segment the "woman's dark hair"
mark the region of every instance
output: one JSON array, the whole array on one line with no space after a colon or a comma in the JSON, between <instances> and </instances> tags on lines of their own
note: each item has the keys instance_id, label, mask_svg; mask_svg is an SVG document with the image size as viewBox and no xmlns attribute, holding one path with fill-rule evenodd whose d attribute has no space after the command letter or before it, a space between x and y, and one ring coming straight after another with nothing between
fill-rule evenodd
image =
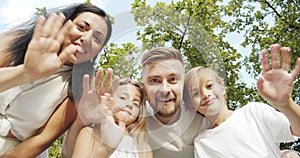
<instances>
[{"instance_id":1,"label":"woman's dark hair","mask_svg":"<svg viewBox=\"0 0 300 158\"><path fill-rule=\"evenodd\" d=\"M17 37L13 40L12 44L8 48L8 52L10 52L12 57L12 61L10 65L13 66L19 65L24 63L24 59L27 48L30 41L32 37L34 28L35 27L36 17L34 17L31 21L21 25L16 28ZM83 3L85 4L81 4L69 5L69 6L53 10L49 10L46 16L49 16L53 12L57 13L62 12L65 16L66 20L73 20L80 14L86 12L91 12L101 16L105 18L107 26L107 35L102 47L100 50L103 48L110 38L112 29L111 22L104 11L96 6L91 4L87 4ZM74 64L72 72L72 78L69 83L69 90L68 95L72 101L77 101L81 98L82 92L82 79L84 74L89 74L91 77L94 73L94 64L97 57L96 55L92 60L86 62L78 64Z\"/></svg>"}]
</instances>

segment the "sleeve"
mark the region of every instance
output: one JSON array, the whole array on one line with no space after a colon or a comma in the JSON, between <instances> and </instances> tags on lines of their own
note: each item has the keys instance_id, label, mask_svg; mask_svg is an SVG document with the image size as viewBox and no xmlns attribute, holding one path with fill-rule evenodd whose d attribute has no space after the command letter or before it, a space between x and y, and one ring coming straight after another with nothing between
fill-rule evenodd
<instances>
[{"instance_id":1,"label":"sleeve","mask_svg":"<svg viewBox=\"0 0 300 158\"><path fill-rule=\"evenodd\" d=\"M251 106L253 110L255 110L257 115L262 118L262 122L266 128L267 132L273 137L275 141L279 143L282 142L289 142L294 140L290 128L290 124L286 116L285 115L269 105L262 103L256 103L252 106Z\"/></svg>"}]
</instances>

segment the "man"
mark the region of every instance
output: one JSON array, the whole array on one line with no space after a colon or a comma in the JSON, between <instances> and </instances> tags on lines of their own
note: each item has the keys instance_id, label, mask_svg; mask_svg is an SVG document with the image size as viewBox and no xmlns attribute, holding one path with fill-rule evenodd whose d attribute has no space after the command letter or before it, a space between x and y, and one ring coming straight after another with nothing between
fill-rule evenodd
<instances>
[{"instance_id":1,"label":"man","mask_svg":"<svg viewBox=\"0 0 300 158\"><path fill-rule=\"evenodd\" d=\"M194 139L199 132L209 127L209 122L202 116L192 111L182 103L182 97L184 77L184 65L182 55L178 50L172 48L158 47L160 48L155 48L145 53L142 58L142 67L143 85L147 95L150 108L148 104L147 130L150 144L153 151L153 157L164 158L183 158L181 157L189 158L194 157L194 147L193 143ZM283 152L281 157L298 157L296 152L290 151L288 152Z\"/></svg>"},{"instance_id":2,"label":"man","mask_svg":"<svg viewBox=\"0 0 300 158\"><path fill-rule=\"evenodd\" d=\"M182 97L184 77L185 73L183 59L181 54L178 50L171 48L160 47L151 50L145 53L142 58L142 69L143 83L148 99L149 104L153 108L148 108L147 127L147 131L150 145L153 150L153 157L165 158L170 157L175 158L190 157L194 157L194 149L193 142L196 135L202 130L208 127L208 122L200 115L192 111L182 103Z\"/></svg>"}]
</instances>

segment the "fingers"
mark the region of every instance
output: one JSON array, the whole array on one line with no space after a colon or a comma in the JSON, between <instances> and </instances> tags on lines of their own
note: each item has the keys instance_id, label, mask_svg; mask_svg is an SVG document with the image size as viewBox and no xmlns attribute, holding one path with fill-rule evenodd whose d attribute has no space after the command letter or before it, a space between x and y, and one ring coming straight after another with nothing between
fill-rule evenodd
<instances>
[{"instance_id":1,"label":"fingers","mask_svg":"<svg viewBox=\"0 0 300 158\"><path fill-rule=\"evenodd\" d=\"M106 74L103 82L100 87L100 91L103 93L107 91L106 90L110 87L111 78L112 80L113 70L110 68L108 68L106 72Z\"/></svg>"},{"instance_id":2,"label":"fingers","mask_svg":"<svg viewBox=\"0 0 300 158\"><path fill-rule=\"evenodd\" d=\"M83 95L88 93L90 85L89 87L89 75L87 74L86 73L83 77L83 84L82 82L83 86Z\"/></svg>"},{"instance_id":3,"label":"fingers","mask_svg":"<svg viewBox=\"0 0 300 158\"><path fill-rule=\"evenodd\" d=\"M271 52L272 68L274 69L278 69L280 68L281 56L281 49L279 44L273 44L271 47Z\"/></svg>"},{"instance_id":4,"label":"fingers","mask_svg":"<svg viewBox=\"0 0 300 158\"><path fill-rule=\"evenodd\" d=\"M107 92L108 92L108 91L110 87L110 83L112 79L113 71L111 68L108 68L107 70L104 78L102 82L102 80L103 68L99 68L96 73L95 85L95 89L99 89L97 91L98 95L102 95Z\"/></svg>"},{"instance_id":5,"label":"fingers","mask_svg":"<svg viewBox=\"0 0 300 158\"><path fill-rule=\"evenodd\" d=\"M297 58L296 64L294 69L291 73L291 76L294 78L292 79L296 79L296 78L298 75L300 71L300 58Z\"/></svg>"},{"instance_id":6,"label":"fingers","mask_svg":"<svg viewBox=\"0 0 300 158\"><path fill-rule=\"evenodd\" d=\"M112 96L113 93L117 88L119 84L120 78L119 76L114 76L114 81L113 79L112 85L109 92Z\"/></svg>"},{"instance_id":7,"label":"fingers","mask_svg":"<svg viewBox=\"0 0 300 158\"><path fill-rule=\"evenodd\" d=\"M286 71L289 71L290 66L291 62L291 59L290 48L286 47L282 47L282 69Z\"/></svg>"},{"instance_id":8,"label":"fingers","mask_svg":"<svg viewBox=\"0 0 300 158\"><path fill-rule=\"evenodd\" d=\"M62 51L58 56L58 61L60 66L61 64L61 66L68 61L68 62L75 63L76 59L76 57L74 53L75 51L76 53L76 49L77 49L75 45L70 45L68 46L62 50Z\"/></svg>"},{"instance_id":9,"label":"fingers","mask_svg":"<svg viewBox=\"0 0 300 158\"><path fill-rule=\"evenodd\" d=\"M42 34L42 36L54 38L56 38L56 37L62 26L65 20L65 16L61 13L58 14L58 15L55 13L51 13L49 17L47 19L43 27Z\"/></svg>"},{"instance_id":10,"label":"fingers","mask_svg":"<svg viewBox=\"0 0 300 158\"><path fill-rule=\"evenodd\" d=\"M64 42L64 41L68 41L65 43L69 43L70 45L71 41L70 39L65 39L70 37L68 37L68 32L73 26L73 25L72 21L68 20L61 28L59 27L56 28L60 28L60 29L56 29L57 31L57 36L56 38L60 44Z\"/></svg>"},{"instance_id":11,"label":"fingers","mask_svg":"<svg viewBox=\"0 0 300 158\"><path fill-rule=\"evenodd\" d=\"M103 72L103 68L100 67L99 69L98 67L95 78L95 83L94 87L96 90L99 86L100 88L101 82L101 80Z\"/></svg>"},{"instance_id":12,"label":"fingers","mask_svg":"<svg viewBox=\"0 0 300 158\"><path fill-rule=\"evenodd\" d=\"M44 23L46 22L46 18L42 16L39 16L36 23L33 34L33 37L31 38L36 39L40 39L38 38L42 37L42 32Z\"/></svg>"},{"instance_id":13,"label":"fingers","mask_svg":"<svg viewBox=\"0 0 300 158\"><path fill-rule=\"evenodd\" d=\"M264 77L262 76L261 75L257 81L257 90L259 94L262 94L263 93L263 89Z\"/></svg>"},{"instance_id":14,"label":"fingers","mask_svg":"<svg viewBox=\"0 0 300 158\"><path fill-rule=\"evenodd\" d=\"M263 73L267 72L270 68L269 64L268 51L266 50L262 50L261 53L262 59L261 63L263 71Z\"/></svg>"}]
</instances>

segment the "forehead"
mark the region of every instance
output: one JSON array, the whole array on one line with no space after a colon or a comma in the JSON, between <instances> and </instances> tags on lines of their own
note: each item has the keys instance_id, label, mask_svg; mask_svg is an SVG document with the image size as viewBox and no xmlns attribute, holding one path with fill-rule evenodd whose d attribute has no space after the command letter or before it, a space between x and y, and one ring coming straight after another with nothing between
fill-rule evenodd
<instances>
[{"instance_id":1,"label":"forehead","mask_svg":"<svg viewBox=\"0 0 300 158\"><path fill-rule=\"evenodd\" d=\"M117 95L123 94L125 93L131 95L136 95L140 96L140 93L137 87L131 84L125 84L123 85L119 85L115 91L113 92Z\"/></svg>"},{"instance_id":2,"label":"forehead","mask_svg":"<svg viewBox=\"0 0 300 158\"><path fill-rule=\"evenodd\" d=\"M192 87L198 87L198 86L203 84L209 81L215 81L215 76L211 71L207 70L202 70L198 72L197 72L190 78L189 83Z\"/></svg>"},{"instance_id":3,"label":"forehead","mask_svg":"<svg viewBox=\"0 0 300 158\"><path fill-rule=\"evenodd\" d=\"M174 74L180 76L184 75L184 69L183 65L180 61L173 59L169 60L162 60L154 62L151 63L144 66L143 71L143 78L146 78L155 76L159 77L168 76Z\"/></svg>"},{"instance_id":4,"label":"forehead","mask_svg":"<svg viewBox=\"0 0 300 158\"><path fill-rule=\"evenodd\" d=\"M88 23L91 27L100 30L98 31L103 30L106 32L107 32L107 26L105 18L97 14L90 12L84 12L80 14L72 21L75 22L84 22Z\"/></svg>"}]
</instances>

